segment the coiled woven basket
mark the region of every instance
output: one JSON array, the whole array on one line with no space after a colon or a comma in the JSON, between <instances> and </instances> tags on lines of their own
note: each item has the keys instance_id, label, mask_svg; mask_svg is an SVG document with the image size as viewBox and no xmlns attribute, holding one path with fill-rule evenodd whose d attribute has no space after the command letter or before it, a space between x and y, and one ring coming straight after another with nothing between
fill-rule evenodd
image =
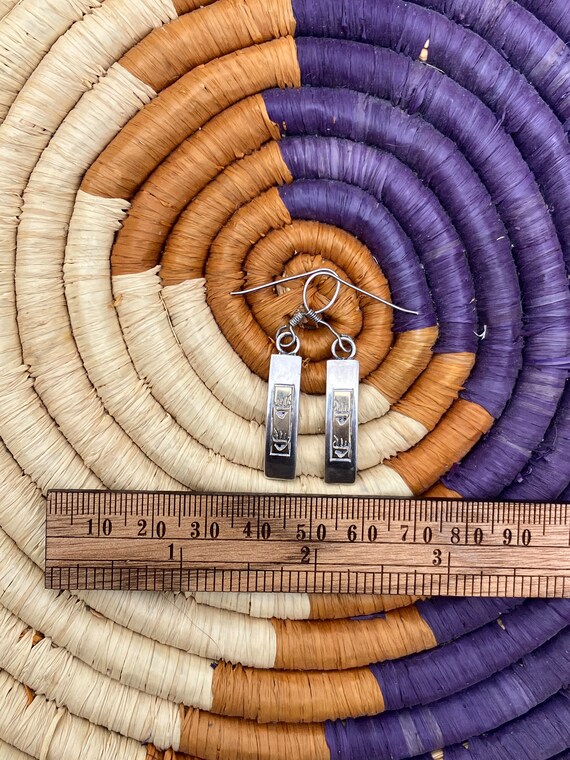
<instances>
[{"instance_id":1,"label":"coiled woven basket","mask_svg":"<svg viewBox=\"0 0 570 760\"><path fill-rule=\"evenodd\" d=\"M331 312L333 326L356 337L361 369L360 476L344 493L545 499L567 498L570 475L570 297L566 267L570 262L570 4L562 0L201 0L130 0L0 0L0 738L0 759L169 760L182 757L275 760L382 759L533 760L570 758L570 601L508 599L416 599L401 596L185 595L110 592L56 593L43 588L44 494L49 487L336 492L322 481L325 365L331 338L323 328L302 331L304 365L297 481L270 482L262 476L266 381L275 332L300 302L300 284L233 299L229 291L326 265L362 287L419 313L397 314L346 289ZM332 285L323 279L312 287L312 303L326 302Z\"/></svg>"}]
</instances>

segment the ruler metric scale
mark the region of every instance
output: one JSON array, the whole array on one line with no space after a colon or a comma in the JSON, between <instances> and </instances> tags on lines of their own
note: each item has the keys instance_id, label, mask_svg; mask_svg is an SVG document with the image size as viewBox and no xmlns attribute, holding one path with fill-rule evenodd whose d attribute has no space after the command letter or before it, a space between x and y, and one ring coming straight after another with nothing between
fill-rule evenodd
<instances>
[{"instance_id":1,"label":"ruler metric scale","mask_svg":"<svg viewBox=\"0 0 570 760\"><path fill-rule=\"evenodd\" d=\"M570 505L433 499L407 499L351 496L274 495L62 490L48 493L46 531L46 587L73 589L116 589L180 591L289 592L534 597L570 597Z\"/></svg>"}]
</instances>

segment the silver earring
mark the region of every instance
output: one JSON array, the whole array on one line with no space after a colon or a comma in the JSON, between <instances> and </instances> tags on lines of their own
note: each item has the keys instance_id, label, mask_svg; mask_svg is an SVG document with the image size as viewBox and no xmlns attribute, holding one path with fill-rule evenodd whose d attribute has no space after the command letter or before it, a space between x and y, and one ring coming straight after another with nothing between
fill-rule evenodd
<instances>
[{"instance_id":1,"label":"silver earring","mask_svg":"<svg viewBox=\"0 0 570 760\"><path fill-rule=\"evenodd\" d=\"M327 361L325 437L325 483L355 483L357 469L359 366L358 360L354 359L357 349L354 341L349 335L338 335L331 346L334 358Z\"/></svg>"},{"instance_id":2,"label":"silver earring","mask_svg":"<svg viewBox=\"0 0 570 760\"><path fill-rule=\"evenodd\" d=\"M338 294L337 289L332 300L323 309L316 311L309 308L307 300L309 286L316 277L321 276L321 272L316 271L308 276L303 286L303 303L306 316L317 324L325 327L335 336L331 349L334 358L327 361L326 389L325 445L325 483L352 483L356 480L357 465L359 362L354 357L356 353L356 342L348 335L340 334L321 316L323 312L331 307ZM343 281L335 275L338 288Z\"/></svg>"},{"instance_id":3,"label":"silver earring","mask_svg":"<svg viewBox=\"0 0 570 760\"><path fill-rule=\"evenodd\" d=\"M278 353L272 355L270 365L266 421L265 474L267 478L286 479L295 479L296 467L299 401L302 359L298 354L300 347L300 341L292 325L285 325L278 329L276 337L276 346Z\"/></svg>"},{"instance_id":4,"label":"silver earring","mask_svg":"<svg viewBox=\"0 0 570 760\"><path fill-rule=\"evenodd\" d=\"M275 340L277 352L271 358L268 385L268 395L266 421L265 475L269 478L280 479L295 479L296 467L299 404L302 360L298 353L300 349L300 340L294 329L308 317L317 323L321 321L320 314L332 306L340 292L340 282L336 283L335 291L325 306L317 310L310 309L307 300L307 289L313 278L309 277L303 289L303 306L298 308L287 324L278 329Z\"/></svg>"},{"instance_id":5,"label":"silver earring","mask_svg":"<svg viewBox=\"0 0 570 760\"><path fill-rule=\"evenodd\" d=\"M325 483L352 483L356 480L357 465L359 362L354 359L356 352L356 342L348 335L340 334L321 316L323 312L331 307L338 295L338 289L343 281L334 272L337 285L333 298L322 310L314 311L308 305L308 290L312 281L323 273L316 271L307 276L303 289L303 303L306 316L317 324L325 327L335 336L331 349L334 358L327 361L325 435Z\"/></svg>"}]
</instances>

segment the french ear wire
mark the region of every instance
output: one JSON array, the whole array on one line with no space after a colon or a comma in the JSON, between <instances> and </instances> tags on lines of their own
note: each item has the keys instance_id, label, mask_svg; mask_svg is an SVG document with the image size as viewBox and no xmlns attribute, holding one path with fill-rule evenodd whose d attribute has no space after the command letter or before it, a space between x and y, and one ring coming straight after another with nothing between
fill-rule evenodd
<instances>
[{"instance_id":1,"label":"french ear wire","mask_svg":"<svg viewBox=\"0 0 570 760\"><path fill-rule=\"evenodd\" d=\"M418 312L413 310L408 309L393 303L359 287L350 282L343 279L333 270L328 268L319 268L306 273L302 273L282 278L250 288L231 292L230 295L245 295L292 281L300 279L308 278L307 282L311 282L318 276L328 276L333 278L339 286L343 285L351 289L375 300L395 310L410 314L418 314ZM315 313L320 313L330 308L333 302L329 302L325 307ZM308 310L306 302L306 296L307 284L305 282L304 293L304 304Z\"/></svg>"}]
</instances>

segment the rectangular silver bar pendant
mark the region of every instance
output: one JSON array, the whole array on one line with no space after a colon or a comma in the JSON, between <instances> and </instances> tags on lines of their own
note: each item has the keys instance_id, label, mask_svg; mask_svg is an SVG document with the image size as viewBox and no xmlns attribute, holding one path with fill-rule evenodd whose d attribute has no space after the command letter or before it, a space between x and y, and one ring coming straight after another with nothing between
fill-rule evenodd
<instances>
[{"instance_id":1,"label":"rectangular silver bar pendant","mask_svg":"<svg viewBox=\"0 0 570 760\"><path fill-rule=\"evenodd\" d=\"M296 472L298 417L302 358L299 356L288 354L274 354L271 358L268 386L266 429L265 473L267 478L282 479L294 479Z\"/></svg>"},{"instance_id":2,"label":"rectangular silver bar pendant","mask_svg":"<svg viewBox=\"0 0 570 760\"><path fill-rule=\"evenodd\" d=\"M358 401L359 377L359 361L354 359L333 359L327 361L326 404L325 439L325 482L330 483L352 483L356 480L357 466Z\"/></svg>"}]
</instances>

